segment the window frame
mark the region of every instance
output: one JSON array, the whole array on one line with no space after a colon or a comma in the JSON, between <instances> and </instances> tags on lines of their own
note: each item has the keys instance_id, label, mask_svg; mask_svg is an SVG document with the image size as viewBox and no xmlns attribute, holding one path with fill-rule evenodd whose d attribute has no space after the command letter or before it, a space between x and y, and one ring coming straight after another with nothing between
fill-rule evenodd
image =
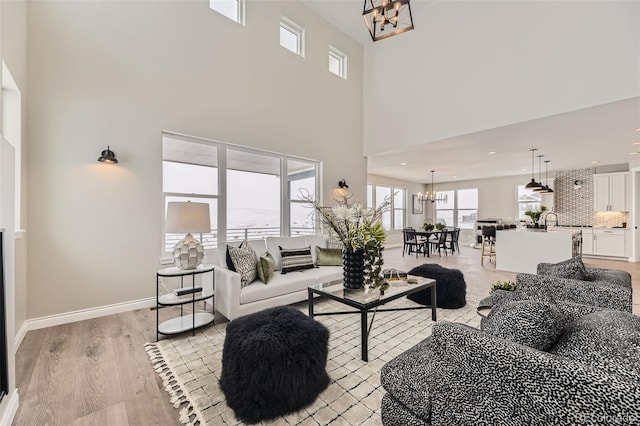
<instances>
[{"instance_id":1,"label":"window frame","mask_svg":"<svg viewBox=\"0 0 640 426\"><path fill-rule=\"evenodd\" d=\"M209 0L209 8L213 11L228 19L237 23L243 26L245 25L245 0L235 0L237 5L236 18L234 19L225 14L213 6L218 0ZM231 0L224 0L227 1Z\"/></svg>"},{"instance_id":2,"label":"window frame","mask_svg":"<svg viewBox=\"0 0 640 426\"><path fill-rule=\"evenodd\" d=\"M163 199L161 251L163 258L171 254L166 249L166 234L164 228L166 217L165 207L167 202L167 197L185 197L217 199L216 223L212 225L212 232L215 236L215 244L204 247L206 251L213 250L227 242L227 195L228 191L227 176L227 150L239 151L267 157L280 159L280 237L286 237L291 235L291 229L290 206L294 203L302 203L302 201L295 198L295 194L289 195L288 160L308 163L312 166L315 173L315 199L322 203L322 162L308 158L264 150L203 138L165 131L162 135L162 141L164 145L164 138L176 139L190 143L196 143L215 146L217 150L217 164L218 182L217 195L205 194L165 192L162 186ZM313 233L317 235L320 231L320 225L316 219ZM162 162L173 161L165 159L163 152ZM164 169L162 175L164 181ZM183 162L183 164L193 164Z\"/></svg>"},{"instance_id":3,"label":"window frame","mask_svg":"<svg viewBox=\"0 0 640 426\"><path fill-rule=\"evenodd\" d=\"M531 204L536 205L535 209L539 210L542 204L542 197L541 193L538 193L531 190L527 190L524 185L516 185L516 208L515 215L518 219L518 221L523 220L531 220L528 216L523 215L522 217L520 214L520 206L523 204ZM522 195L527 194L527 193L537 195L540 197L538 201L530 201L532 200L522 201L520 200L521 194L520 189L522 189Z\"/></svg>"},{"instance_id":4,"label":"window frame","mask_svg":"<svg viewBox=\"0 0 640 426\"><path fill-rule=\"evenodd\" d=\"M296 23L285 16L280 17L279 29L284 29L295 35L297 40L296 45L296 51L292 51L287 47L282 44L281 40L279 41L281 47L290 52L296 54L301 57L305 58L305 29ZM280 37L280 31L279 34Z\"/></svg>"},{"instance_id":5,"label":"window frame","mask_svg":"<svg viewBox=\"0 0 640 426\"><path fill-rule=\"evenodd\" d=\"M333 46L329 45L329 50L328 54L329 60L329 72L337 76L346 80L347 78L347 55L338 49ZM331 70L331 59L332 57L338 60L339 66L338 74Z\"/></svg>"},{"instance_id":6,"label":"window frame","mask_svg":"<svg viewBox=\"0 0 640 426\"><path fill-rule=\"evenodd\" d=\"M436 202L435 208L435 212L433 220L437 222L438 215L438 211L448 211L452 212L453 222L452 224L446 224L446 226L450 227L452 226L457 228L466 229L473 229L473 226L469 227L460 227L459 217L461 212L471 212L475 211L477 216L479 201L479 192L477 187L475 188L463 188L452 190L440 191L436 191L436 198L437 198L445 193L449 194L453 193L453 208L438 208L438 202ZM459 208L459 191L468 191L471 190L475 190L478 195L478 202L475 209L473 208Z\"/></svg>"},{"instance_id":7,"label":"window frame","mask_svg":"<svg viewBox=\"0 0 640 426\"><path fill-rule=\"evenodd\" d=\"M382 200L378 201L376 195L376 188L380 187L382 188L390 188L391 197L390 201L391 203L389 211L391 216L390 221L391 229L385 229L385 231L400 231L407 226L407 189L402 187L398 187L386 185L367 184L367 194L366 207L370 208L373 206L378 206ZM403 204L402 208L395 208L395 197L397 192L401 192L403 195ZM402 226L397 228L395 226L395 221L397 213L396 210L401 212L402 222Z\"/></svg>"}]
</instances>

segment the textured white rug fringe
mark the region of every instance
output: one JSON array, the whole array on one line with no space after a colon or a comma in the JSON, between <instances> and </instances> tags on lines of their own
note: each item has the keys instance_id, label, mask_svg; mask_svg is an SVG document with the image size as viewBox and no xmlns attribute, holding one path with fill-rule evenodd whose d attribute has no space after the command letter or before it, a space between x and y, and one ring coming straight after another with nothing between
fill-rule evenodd
<instances>
[{"instance_id":1,"label":"textured white rug fringe","mask_svg":"<svg viewBox=\"0 0 640 426\"><path fill-rule=\"evenodd\" d=\"M186 402L186 406L181 409L179 413L179 421L183 424L190 426L197 426L202 423L198 412L193 405L188 399L185 391L179 382L177 377L167 364L162 353L161 348L154 343L145 343L145 349L151 361L153 367L162 380L166 390L170 397L170 401L176 410Z\"/></svg>"}]
</instances>

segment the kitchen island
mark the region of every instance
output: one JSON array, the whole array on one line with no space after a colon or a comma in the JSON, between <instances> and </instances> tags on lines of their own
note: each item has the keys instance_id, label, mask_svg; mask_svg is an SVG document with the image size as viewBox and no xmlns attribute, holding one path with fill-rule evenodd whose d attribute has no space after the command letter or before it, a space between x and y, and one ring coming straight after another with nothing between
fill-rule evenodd
<instances>
[{"instance_id":1,"label":"kitchen island","mask_svg":"<svg viewBox=\"0 0 640 426\"><path fill-rule=\"evenodd\" d=\"M551 228L554 230L547 231L543 229L500 230L496 232L496 269L513 272L520 272L536 274L537 264L542 262L551 263L556 263L580 254L581 238L581 230L562 230L562 228Z\"/></svg>"}]
</instances>

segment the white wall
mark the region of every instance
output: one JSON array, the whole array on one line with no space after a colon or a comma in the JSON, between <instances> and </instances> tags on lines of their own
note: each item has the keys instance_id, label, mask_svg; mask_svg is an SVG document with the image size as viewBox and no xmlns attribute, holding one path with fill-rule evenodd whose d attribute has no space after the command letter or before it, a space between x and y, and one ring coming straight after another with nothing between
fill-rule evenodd
<instances>
[{"instance_id":1,"label":"white wall","mask_svg":"<svg viewBox=\"0 0 640 426\"><path fill-rule=\"evenodd\" d=\"M27 149L26 138L26 106L25 98L27 91L27 1L19 0L17 1L0 1L0 19L1 23L0 40L0 61L4 62L20 92L21 98L21 116L20 129L13 129L13 138L9 141L14 147L15 151L21 153L21 164L16 166L21 175L19 183L21 189L20 206L20 227L25 230L27 217L26 211L27 207L26 196L27 187L26 180ZM27 315L27 242L26 238L15 239L15 269L16 277L15 300L11 302L15 304L15 334L25 322ZM0 129L4 128L4 122L0 127ZM12 92L12 97L18 94ZM9 127L16 123L9 123Z\"/></svg>"},{"instance_id":2,"label":"white wall","mask_svg":"<svg viewBox=\"0 0 640 426\"><path fill-rule=\"evenodd\" d=\"M526 185L531 179L531 175L520 175L522 176L501 177L485 179L440 183L436 183L436 191L440 191L478 188L478 219L493 218L498 218L505 221L512 220L517 220L517 185Z\"/></svg>"},{"instance_id":3,"label":"white wall","mask_svg":"<svg viewBox=\"0 0 640 426\"><path fill-rule=\"evenodd\" d=\"M424 222L425 214L412 214L412 195L425 192L425 185L421 183L417 183L376 175L368 174L368 184L387 186L392 186L398 188L405 188L406 192L407 202L406 206L407 210L406 222L407 226L419 229L421 228ZM403 240L401 231L388 231L387 234L386 245L393 245L402 244Z\"/></svg>"},{"instance_id":4,"label":"white wall","mask_svg":"<svg viewBox=\"0 0 640 426\"><path fill-rule=\"evenodd\" d=\"M28 2L29 98L29 259L28 316L32 318L155 296L154 274L158 266L162 232L161 129L322 160L325 201L330 199L339 179L346 178L357 197L366 198L366 162L362 155L362 96L363 48L298 2L248 1L246 8L246 26L241 26L208 9L208 1L114 2ZM306 58L301 58L279 46L279 19L282 14L306 29ZM348 81L328 73L328 44L348 54ZM95 159L108 144L121 162L116 166L98 164Z\"/></svg>"},{"instance_id":5,"label":"white wall","mask_svg":"<svg viewBox=\"0 0 640 426\"><path fill-rule=\"evenodd\" d=\"M16 280L15 267L16 254L14 241L15 213L14 205L15 189L15 148L0 136L0 227L4 232L3 238L4 252L4 289L6 316L8 383L9 394L4 397L0 405L0 425L10 425L17 409L18 399L15 374L15 355L16 347L12 332L15 326L15 305L12 303L15 299Z\"/></svg>"},{"instance_id":6,"label":"white wall","mask_svg":"<svg viewBox=\"0 0 640 426\"><path fill-rule=\"evenodd\" d=\"M24 137L26 133L26 103L23 98L21 106L22 121L18 130L14 128L14 134L21 134L22 138L15 139L10 143L0 137L0 228L5 228L5 293L7 308L7 336L9 379L9 394L0 404L0 425L10 425L18 406L18 397L15 378L15 367L16 335L26 319L27 311L27 278L26 259L27 251L25 238L16 239L16 208L15 204L16 168L22 169L18 184L23 195L26 191L26 145ZM27 90L26 14L27 6L25 0L16 1L0 1L0 63L4 63L11 71L12 76L23 97ZM21 198L20 215L20 223L23 229L26 225L26 196ZM16 165L15 151L21 151L22 163ZM3 95L0 90L0 110L3 103ZM1 110L0 117L4 117ZM0 123L1 130L4 123Z\"/></svg>"},{"instance_id":7,"label":"white wall","mask_svg":"<svg viewBox=\"0 0 640 426\"><path fill-rule=\"evenodd\" d=\"M640 92L638 77L640 73L640 1L573 2L525 1L436 1L415 13L415 30L367 47L365 53L365 154L378 153L525 121L638 96Z\"/></svg>"}]
</instances>

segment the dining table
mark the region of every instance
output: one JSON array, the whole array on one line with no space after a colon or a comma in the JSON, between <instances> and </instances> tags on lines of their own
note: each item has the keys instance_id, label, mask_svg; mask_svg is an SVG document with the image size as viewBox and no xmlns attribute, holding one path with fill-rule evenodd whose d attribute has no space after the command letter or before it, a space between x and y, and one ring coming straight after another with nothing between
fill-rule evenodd
<instances>
[{"instance_id":1,"label":"dining table","mask_svg":"<svg viewBox=\"0 0 640 426\"><path fill-rule=\"evenodd\" d=\"M425 248L423 251L423 256L430 257L430 246L429 241L431 238L431 236L435 236L436 241L439 237L440 233L447 230L438 230L434 229L429 231L423 230L416 230L415 233L416 237L425 237L424 244Z\"/></svg>"}]
</instances>

